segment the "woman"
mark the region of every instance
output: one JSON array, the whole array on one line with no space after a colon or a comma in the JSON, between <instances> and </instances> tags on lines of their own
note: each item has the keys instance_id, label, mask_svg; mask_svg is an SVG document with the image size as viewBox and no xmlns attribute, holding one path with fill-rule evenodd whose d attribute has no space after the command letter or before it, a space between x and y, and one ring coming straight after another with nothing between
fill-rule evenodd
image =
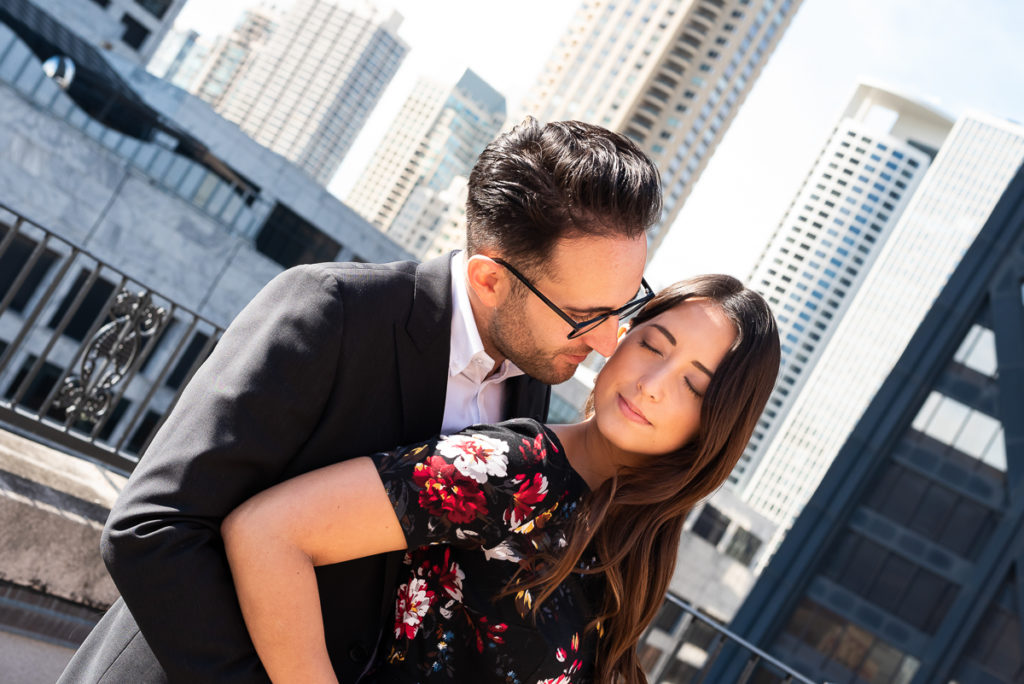
<instances>
[{"instance_id":1,"label":"woman","mask_svg":"<svg viewBox=\"0 0 1024 684\"><path fill-rule=\"evenodd\" d=\"M290 480L248 500L225 520L222 531L245 620L262 661L274 682L336 682L326 647L313 566L409 548L396 597L395 628L384 636L368 681L645 682L636 654L635 644L660 607L671 577L681 529L688 510L722 484L740 456L773 386L780 359L776 324L764 300L730 276L703 276L678 283L657 294L621 332L619 346L597 377L586 421L547 427L526 419L473 428L415 446L344 462Z\"/></svg>"}]
</instances>

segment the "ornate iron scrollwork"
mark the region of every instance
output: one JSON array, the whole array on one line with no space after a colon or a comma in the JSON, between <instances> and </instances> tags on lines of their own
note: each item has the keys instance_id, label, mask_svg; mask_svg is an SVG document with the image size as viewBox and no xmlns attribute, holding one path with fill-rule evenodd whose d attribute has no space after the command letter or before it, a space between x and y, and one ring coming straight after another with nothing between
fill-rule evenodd
<instances>
[{"instance_id":1,"label":"ornate iron scrollwork","mask_svg":"<svg viewBox=\"0 0 1024 684\"><path fill-rule=\"evenodd\" d=\"M80 373L66 378L59 392L56 405L65 410L68 420L98 422L109 408L114 395L111 389L125 378L141 348L144 339L152 336L161 329L167 316L167 309L153 305L150 293L133 293L123 289L118 293L110 310L112 321L102 326L89 342L80 364Z\"/></svg>"}]
</instances>

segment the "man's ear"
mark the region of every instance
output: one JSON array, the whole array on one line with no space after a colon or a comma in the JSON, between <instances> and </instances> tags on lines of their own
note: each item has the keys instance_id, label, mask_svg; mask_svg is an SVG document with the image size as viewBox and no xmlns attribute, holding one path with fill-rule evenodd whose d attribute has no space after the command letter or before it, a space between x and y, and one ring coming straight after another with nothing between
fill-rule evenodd
<instances>
[{"instance_id":1,"label":"man's ear","mask_svg":"<svg viewBox=\"0 0 1024 684\"><path fill-rule=\"evenodd\" d=\"M498 264L485 256L477 254L470 257L467 261L467 281L471 292L475 294L481 303L488 308L495 308L502 302L507 294L508 285L503 268Z\"/></svg>"}]
</instances>

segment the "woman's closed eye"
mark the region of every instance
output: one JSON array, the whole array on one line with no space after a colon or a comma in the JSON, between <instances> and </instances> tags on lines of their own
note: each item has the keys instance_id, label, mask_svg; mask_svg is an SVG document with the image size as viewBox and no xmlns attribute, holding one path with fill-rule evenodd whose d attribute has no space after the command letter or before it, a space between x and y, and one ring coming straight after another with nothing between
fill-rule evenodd
<instances>
[{"instance_id":1,"label":"woman's closed eye","mask_svg":"<svg viewBox=\"0 0 1024 684\"><path fill-rule=\"evenodd\" d=\"M703 392L698 391L688 378L684 377L684 382L689 392L691 392L695 397L699 399L704 396Z\"/></svg>"},{"instance_id":2,"label":"woman's closed eye","mask_svg":"<svg viewBox=\"0 0 1024 684\"><path fill-rule=\"evenodd\" d=\"M640 346L658 355L659 356L663 356L662 352L649 343L647 340L642 338L640 342Z\"/></svg>"}]
</instances>

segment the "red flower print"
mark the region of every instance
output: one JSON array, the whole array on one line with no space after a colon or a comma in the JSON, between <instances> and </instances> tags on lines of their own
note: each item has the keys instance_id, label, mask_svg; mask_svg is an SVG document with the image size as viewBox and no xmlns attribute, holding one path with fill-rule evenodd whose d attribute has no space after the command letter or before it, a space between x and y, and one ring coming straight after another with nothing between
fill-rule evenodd
<instances>
[{"instance_id":1,"label":"red flower print","mask_svg":"<svg viewBox=\"0 0 1024 684\"><path fill-rule=\"evenodd\" d=\"M445 551L444 561L442 565L434 565L431 569L431 573L436 579L438 584L445 593L454 600L462 602L462 588L465 577L465 573L456 562L450 560L451 550L449 546Z\"/></svg>"},{"instance_id":2,"label":"red flower print","mask_svg":"<svg viewBox=\"0 0 1024 684\"><path fill-rule=\"evenodd\" d=\"M432 515L443 518L454 524L468 523L487 513L486 498L474 479L461 475L456 468L438 456L430 456L425 463L416 464L413 474L413 481L422 488L419 493L419 504Z\"/></svg>"},{"instance_id":3,"label":"red flower print","mask_svg":"<svg viewBox=\"0 0 1024 684\"><path fill-rule=\"evenodd\" d=\"M427 588L425 580L416 578L399 587L396 605L395 626L395 637L400 638L404 632L407 639L413 639L416 635L424 617L428 611L435 598L435 593Z\"/></svg>"},{"instance_id":4,"label":"red flower print","mask_svg":"<svg viewBox=\"0 0 1024 684\"><path fill-rule=\"evenodd\" d=\"M547 479L540 473L535 473L532 478L525 474L518 474L514 477L514 481L519 484L519 489L513 496L509 507L504 514L504 521L512 528L519 527L533 511L536 505L542 501L546 495L548 483Z\"/></svg>"},{"instance_id":5,"label":"red flower print","mask_svg":"<svg viewBox=\"0 0 1024 684\"><path fill-rule=\"evenodd\" d=\"M538 434L532 441L526 438L522 439L522 444L519 448L521 454L526 462L538 462L543 461L546 457L546 450L544 446L543 434Z\"/></svg>"}]
</instances>

